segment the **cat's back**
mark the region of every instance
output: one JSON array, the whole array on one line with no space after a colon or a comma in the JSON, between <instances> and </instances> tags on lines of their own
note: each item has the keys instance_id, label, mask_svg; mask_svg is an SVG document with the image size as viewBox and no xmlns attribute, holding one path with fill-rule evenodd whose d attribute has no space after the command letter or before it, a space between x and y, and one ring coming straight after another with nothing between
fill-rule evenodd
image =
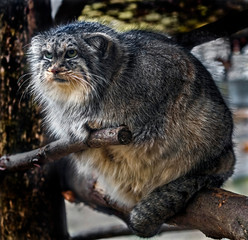
<instances>
[{"instance_id":1,"label":"cat's back","mask_svg":"<svg viewBox=\"0 0 248 240\"><path fill-rule=\"evenodd\" d=\"M172 128L176 128L179 135L187 137L192 133L201 135L206 145L211 144L213 137L228 144L231 138L232 126L232 115L223 98L211 75L202 64L199 60L194 57L189 51L180 46L165 35L160 33L140 30L132 30L120 35L123 41L129 42L130 49L132 50L137 67L134 73L136 85L148 86L144 90L147 96L146 105L151 102L156 104L156 108L159 115L153 114L157 116L164 116L167 127L171 124ZM177 123L174 127L173 120ZM172 134L167 132L167 136ZM173 134L172 139L176 138ZM185 127L188 128L186 132Z\"/></svg>"}]
</instances>

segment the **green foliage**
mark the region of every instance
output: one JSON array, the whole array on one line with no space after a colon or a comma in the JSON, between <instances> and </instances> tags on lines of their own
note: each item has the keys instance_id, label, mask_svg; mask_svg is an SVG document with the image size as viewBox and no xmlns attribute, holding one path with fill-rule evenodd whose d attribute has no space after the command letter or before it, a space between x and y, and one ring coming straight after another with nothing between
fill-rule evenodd
<instances>
[{"instance_id":1,"label":"green foliage","mask_svg":"<svg viewBox=\"0 0 248 240\"><path fill-rule=\"evenodd\" d=\"M200 1L200 5L197 1L182 1L179 3L173 5L173 0L171 4L165 1L118 0L108 0L93 3L85 6L79 19L80 20L87 20L100 21L113 27L121 31L129 30L130 28L149 29L153 29L171 34L181 32L186 32L209 23L217 20L226 13L223 7L213 5L211 2L205 1L207 2Z\"/></svg>"},{"instance_id":2,"label":"green foliage","mask_svg":"<svg viewBox=\"0 0 248 240\"><path fill-rule=\"evenodd\" d=\"M144 6L141 1L131 1L129 0L123 1L109 0L111 1L100 2L85 6L79 19L80 20L87 20L100 21L113 27L121 31L129 30L130 28L149 29L155 29L159 31L163 31L172 32L177 27L178 23L178 18L176 12L167 13L163 13L152 9L148 9L145 4Z\"/></svg>"}]
</instances>

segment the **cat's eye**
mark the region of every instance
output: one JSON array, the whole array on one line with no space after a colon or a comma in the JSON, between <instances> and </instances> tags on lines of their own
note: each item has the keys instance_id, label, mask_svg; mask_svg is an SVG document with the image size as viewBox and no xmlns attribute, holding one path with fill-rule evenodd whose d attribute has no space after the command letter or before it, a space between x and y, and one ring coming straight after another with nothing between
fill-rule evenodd
<instances>
[{"instance_id":1,"label":"cat's eye","mask_svg":"<svg viewBox=\"0 0 248 240\"><path fill-rule=\"evenodd\" d=\"M49 60L53 58L53 54L51 52L47 51L45 51L44 54L44 58L49 59Z\"/></svg>"},{"instance_id":2,"label":"cat's eye","mask_svg":"<svg viewBox=\"0 0 248 240\"><path fill-rule=\"evenodd\" d=\"M67 51L65 55L66 58L73 58L77 56L78 52L76 50L72 49L71 49Z\"/></svg>"}]
</instances>

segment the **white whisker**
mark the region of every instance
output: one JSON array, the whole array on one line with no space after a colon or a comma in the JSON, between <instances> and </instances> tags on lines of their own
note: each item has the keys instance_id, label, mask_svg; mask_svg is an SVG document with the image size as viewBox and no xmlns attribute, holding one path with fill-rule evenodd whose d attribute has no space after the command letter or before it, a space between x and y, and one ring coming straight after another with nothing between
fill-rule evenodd
<instances>
[{"instance_id":1,"label":"white whisker","mask_svg":"<svg viewBox=\"0 0 248 240\"><path fill-rule=\"evenodd\" d=\"M19 103L23 102L22 101L22 99L24 99L26 95L28 95L29 92L27 87L22 93L20 99L19 98ZM18 90L19 92L19 89Z\"/></svg>"},{"instance_id":2,"label":"white whisker","mask_svg":"<svg viewBox=\"0 0 248 240\"><path fill-rule=\"evenodd\" d=\"M77 87L74 82L75 81L71 81L72 85L73 85L74 89L77 89ZM76 82L78 83L78 82L72 74L71 75ZM79 84L83 86L83 87L85 91L85 86L83 84ZM81 83L80 80L79 83Z\"/></svg>"},{"instance_id":3,"label":"white whisker","mask_svg":"<svg viewBox=\"0 0 248 240\"><path fill-rule=\"evenodd\" d=\"M82 87L84 92L88 93L88 91L86 90L88 90L85 84L83 83L85 82L80 81L83 79L78 78L75 76L73 76L76 83L80 85ZM92 91L94 91L94 87L90 85L86 85L89 86ZM74 84L74 86L76 90L76 86Z\"/></svg>"},{"instance_id":4,"label":"white whisker","mask_svg":"<svg viewBox=\"0 0 248 240\"><path fill-rule=\"evenodd\" d=\"M87 89L85 85L86 82L87 84L91 89L94 94L94 96L98 97L96 98L100 100L100 97L98 93L95 89L95 86L91 84L82 78L81 78L76 75L76 77L73 73L72 76L73 76L75 81L82 86L85 91L87 91Z\"/></svg>"},{"instance_id":5,"label":"white whisker","mask_svg":"<svg viewBox=\"0 0 248 240\"><path fill-rule=\"evenodd\" d=\"M102 82L106 82L106 79L104 77L94 74L91 73L91 76L96 77L98 79L104 81Z\"/></svg>"},{"instance_id":6,"label":"white whisker","mask_svg":"<svg viewBox=\"0 0 248 240\"><path fill-rule=\"evenodd\" d=\"M30 73L25 73L27 74L23 74L18 80L17 83L19 84L23 78L29 75L29 76L33 75ZM29 79L30 79L30 78L29 77Z\"/></svg>"},{"instance_id":7,"label":"white whisker","mask_svg":"<svg viewBox=\"0 0 248 240\"><path fill-rule=\"evenodd\" d=\"M90 81L92 82L91 84L92 86L99 85L104 88L105 86L106 88L106 79L104 77L94 74L90 73ZM88 77L86 76L84 76L85 75L81 72L74 72L77 73L81 74L86 78ZM95 88L91 89L94 90L95 90ZM85 81L87 80L82 79ZM94 85L92 84L93 82L94 84ZM88 81L87 83L89 83Z\"/></svg>"},{"instance_id":8,"label":"white whisker","mask_svg":"<svg viewBox=\"0 0 248 240\"><path fill-rule=\"evenodd\" d=\"M23 86L28 83L31 78L30 76L29 78L25 79L20 85L19 83L18 91L20 91ZM28 87L29 86L25 87L28 88ZM26 90L25 89L25 91L26 91Z\"/></svg>"},{"instance_id":9,"label":"white whisker","mask_svg":"<svg viewBox=\"0 0 248 240\"><path fill-rule=\"evenodd\" d=\"M31 75L32 74L28 73L26 74L25 74L18 79L17 83L19 86L17 91L20 92L23 87L25 86L24 90L23 91L20 98L19 103L21 103L22 99L30 92L29 90L30 86L30 82L29 84L31 77ZM27 76L30 76L30 77L26 78L28 79L23 80L24 78L25 77ZM22 79L23 81L21 84L21 81Z\"/></svg>"},{"instance_id":10,"label":"white whisker","mask_svg":"<svg viewBox=\"0 0 248 240\"><path fill-rule=\"evenodd\" d=\"M106 79L100 76L95 74L91 74L92 78L91 78L94 83L101 86L101 87L105 87L106 85L106 81L107 83Z\"/></svg>"},{"instance_id":11,"label":"white whisker","mask_svg":"<svg viewBox=\"0 0 248 240\"><path fill-rule=\"evenodd\" d=\"M92 85L83 78L81 78L78 76L72 73L71 76L73 76L74 79L76 80L76 79L82 82L87 85L91 88L94 87Z\"/></svg>"}]
</instances>

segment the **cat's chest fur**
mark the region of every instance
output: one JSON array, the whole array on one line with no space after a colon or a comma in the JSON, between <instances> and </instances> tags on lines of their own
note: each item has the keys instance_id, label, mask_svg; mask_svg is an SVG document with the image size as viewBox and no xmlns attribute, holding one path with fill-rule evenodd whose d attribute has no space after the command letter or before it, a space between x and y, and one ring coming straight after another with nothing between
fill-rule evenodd
<instances>
[{"instance_id":1,"label":"cat's chest fur","mask_svg":"<svg viewBox=\"0 0 248 240\"><path fill-rule=\"evenodd\" d=\"M178 169L176 170L173 166L176 166L178 159L174 158L167 161L166 157L162 158L155 152L159 153L161 146L155 143L153 146L147 146L137 147L132 144L123 146L113 146L97 149L90 149L80 153L74 154L75 162L80 173L86 174L90 174L95 171L98 178L98 184L111 199L113 201L128 208L132 208L138 202L152 191L156 187L171 181L183 173L182 172L187 171L187 167Z\"/></svg>"},{"instance_id":2,"label":"cat's chest fur","mask_svg":"<svg viewBox=\"0 0 248 240\"><path fill-rule=\"evenodd\" d=\"M147 144L139 145L132 144L125 146L112 146L96 149L90 149L79 153L73 154L74 162L77 170L79 174L90 174L95 173L98 180L98 184L113 201L128 208L132 208L138 202L152 191L156 187L171 181L182 174L183 168L177 173L173 166L176 163L177 159L166 161L166 157L161 158L161 151L164 151L165 146L159 142L153 142L152 144L148 142ZM59 138L67 138L85 139L86 133L82 128L82 126L89 123L90 126L101 127L112 126L116 123L107 118L107 114L99 113L99 115L87 116L82 113L86 110L82 109L69 108L65 109L61 107L51 105L47 112L47 122L50 132Z\"/></svg>"}]
</instances>

